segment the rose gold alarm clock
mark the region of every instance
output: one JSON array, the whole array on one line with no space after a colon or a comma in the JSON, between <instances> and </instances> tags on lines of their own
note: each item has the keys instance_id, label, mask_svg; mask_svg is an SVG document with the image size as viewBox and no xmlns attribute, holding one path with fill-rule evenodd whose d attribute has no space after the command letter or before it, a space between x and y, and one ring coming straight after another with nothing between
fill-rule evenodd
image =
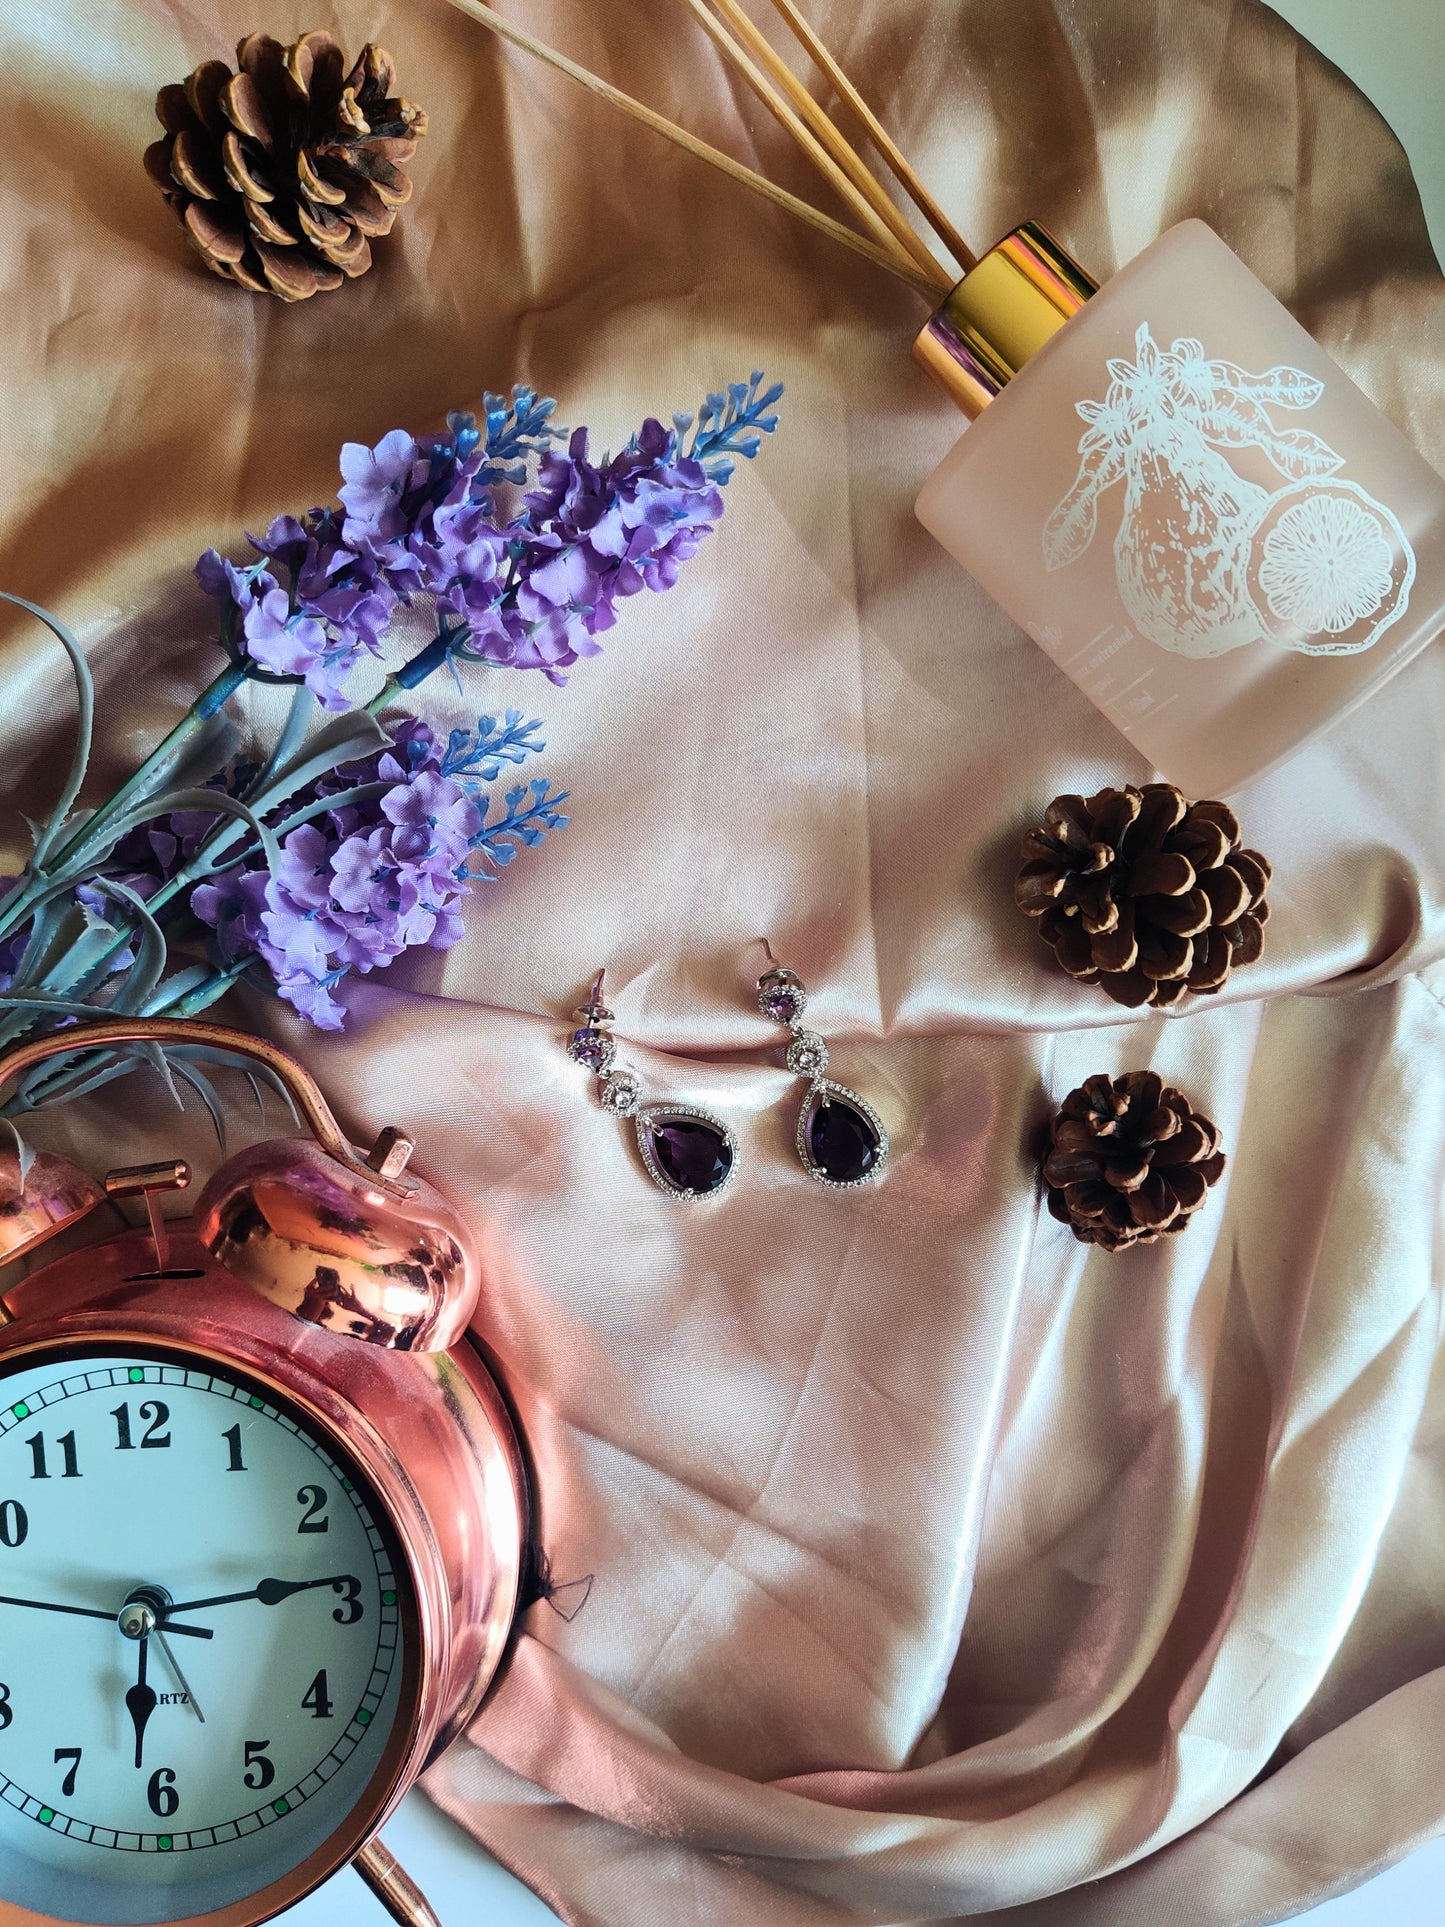
<instances>
[{"instance_id":1,"label":"rose gold alarm clock","mask_svg":"<svg viewBox=\"0 0 1445 1927\"><path fill-rule=\"evenodd\" d=\"M0 1165L0 1263L8 1264L117 1194L144 1195L152 1224L72 1251L0 1293L0 1926L252 1927L291 1905L350 1860L399 1922L435 1921L425 1901L375 1836L408 1787L475 1712L499 1664L517 1605L528 1525L522 1457L498 1390L466 1336L481 1278L469 1232L440 1194L406 1170L411 1141L389 1129L366 1156L349 1146L313 1080L278 1048L215 1025L158 1019L80 1025L0 1054L0 1088L47 1056L135 1040L207 1044L263 1062L286 1086L314 1138L268 1141L233 1158L206 1185L191 1225L164 1225L157 1195L189 1180L180 1162L112 1172L101 1182L42 1152L21 1181L16 1154Z\"/></svg>"}]
</instances>

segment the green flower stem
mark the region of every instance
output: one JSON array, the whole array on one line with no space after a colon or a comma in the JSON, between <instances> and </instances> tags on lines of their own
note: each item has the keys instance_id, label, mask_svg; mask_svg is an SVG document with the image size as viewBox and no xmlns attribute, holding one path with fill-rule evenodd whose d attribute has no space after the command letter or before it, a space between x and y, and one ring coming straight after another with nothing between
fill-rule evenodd
<instances>
[{"instance_id":1,"label":"green flower stem","mask_svg":"<svg viewBox=\"0 0 1445 1927\"><path fill-rule=\"evenodd\" d=\"M366 712L377 717L385 707L402 693L402 687L398 682L396 675L391 675L384 683L379 691L365 706Z\"/></svg>"},{"instance_id":2,"label":"green flower stem","mask_svg":"<svg viewBox=\"0 0 1445 1927\"><path fill-rule=\"evenodd\" d=\"M78 852L96 831L155 786L155 779L174 758L177 751L201 725L213 716L246 680L246 672L241 665L228 664L195 701L178 723L126 781L76 832L54 859L56 869Z\"/></svg>"},{"instance_id":3,"label":"green flower stem","mask_svg":"<svg viewBox=\"0 0 1445 1927\"><path fill-rule=\"evenodd\" d=\"M389 676L375 696L365 705L366 711L375 716L392 700L413 690L451 660L452 648L468 633L461 627L448 629L444 626L421 651Z\"/></svg>"},{"instance_id":4,"label":"green flower stem","mask_svg":"<svg viewBox=\"0 0 1445 1927\"><path fill-rule=\"evenodd\" d=\"M249 956L215 972L210 979L195 987L183 997L162 1006L156 1011L148 1014L184 1018L195 1016L214 1003L246 974L255 960L254 956Z\"/></svg>"}]
</instances>

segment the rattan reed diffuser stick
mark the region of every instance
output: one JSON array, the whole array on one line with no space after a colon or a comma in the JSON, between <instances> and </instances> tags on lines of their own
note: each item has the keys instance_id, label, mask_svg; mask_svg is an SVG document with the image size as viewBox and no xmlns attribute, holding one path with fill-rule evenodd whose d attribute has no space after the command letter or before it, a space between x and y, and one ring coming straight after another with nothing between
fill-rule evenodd
<instances>
[{"instance_id":1,"label":"rattan reed diffuser stick","mask_svg":"<svg viewBox=\"0 0 1445 1927\"><path fill-rule=\"evenodd\" d=\"M681 0L727 60L741 74L760 101L790 135L834 191L881 244L912 260L944 292L953 284L861 162L780 60L766 62L780 82L783 74L793 86L773 87L741 38L733 36L703 0ZM773 50L736 6L729 12L725 0L720 0L720 10L740 19L756 52L760 41L764 59ZM794 87L815 111L807 120L824 122L829 134L815 133L788 98ZM849 156L850 167L841 166L831 150L841 146ZM872 195L854 178L860 174L868 181Z\"/></svg>"},{"instance_id":2,"label":"rattan reed diffuser stick","mask_svg":"<svg viewBox=\"0 0 1445 1927\"><path fill-rule=\"evenodd\" d=\"M894 174L958 264L961 274L975 266L977 257L949 221L871 108L791 0L771 0L772 5L792 30L799 43L853 111Z\"/></svg>"},{"instance_id":3,"label":"rattan reed diffuser stick","mask_svg":"<svg viewBox=\"0 0 1445 1927\"><path fill-rule=\"evenodd\" d=\"M855 184L856 170L867 171L858 155L846 169L834 157L845 138L833 127L826 146L738 45L736 50L750 83L854 213L882 239L869 239L746 167L557 51L480 0L448 0L450 4L615 107L719 171L907 283L935 306L939 293L953 286L953 278L936 260L890 200L891 220L878 212L878 198L888 199L876 182L867 194ZM885 135L880 150L922 210L939 226L932 202L915 186L911 171ZM871 128L878 125L845 78L839 90ZM955 235L947 244L963 268L971 267L974 257ZM727 55L732 36L709 15L705 23ZM820 49L829 76L841 72L807 29L806 47ZM822 112L815 102L807 120L814 125ZM791 26L794 11L775 0ZM684 0L703 18L701 0ZM899 229L906 229L910 239L905 243Z\"/></svg>"},{"instance_id":4,"label":"rattan reed diffuser stick","mask_svg":"<svg viewBox=\"0 0 1445 1927\"><path fill-rule=\"evenodd\" d=\"M926 244L816 100L736 0L714 0L718 12L771 75L804 120L924 272L932 275L938 263Z\"/></svg>"}]
</instances>

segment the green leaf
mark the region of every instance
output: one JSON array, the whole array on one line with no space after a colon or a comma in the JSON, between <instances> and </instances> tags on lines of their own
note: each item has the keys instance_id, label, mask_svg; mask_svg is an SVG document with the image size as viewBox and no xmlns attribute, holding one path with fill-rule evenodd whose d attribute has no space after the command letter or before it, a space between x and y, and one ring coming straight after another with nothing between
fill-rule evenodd
<instances>
[{"instance_id":1,"label":"green leaf","mask_svg":"<svg viewBox=\"0 0 1445 1927\"><path fill-rule=\"evenodd\" d=\"M325 725L311 738L304 751L279 768L263 789L258 789L251 800L257 805L264 804L268 811L301 789L343 765L375 753L390 741L388 732L365 711L353 711L334 719Z\"/></svg>"},{"instance_id":2,"label":"green leaf","mask_svg":"<svg viewBox=\"0 0 1445 1927\"><path fill-rule=\"evenodd\" d=\"M107 1008L115 1015L136 1015L141 1011L160 979L167 958L167 943L162 929L137 893L116 879L98 879L96 887L124 904L135 920L135 930L124 933L125 941L135 945L135 959L125 974L125 980Z\"/></svg>"},{"instance_id":3,"label":"green leaf","mask_svg":"<svg viewBox=\"0 0 1445 1927\"><path fill-rule=\"evenodd\" d=\"M316 697L303 684L294 690L285 723L265 765L246 793L245 801L252 802L264 795L268 785L296 754L304 738L316 706Z\"/></svg>"},{"instance_id":4,"label":"green leaf","mask_svg":"<svg viewBox=\"0 0 1445 1927\"><path fill-rule=\"evenodd\" d=\"M274 754L266 771L246 793L246 805L259 816L272 815L288 798L341 765L373 754L390 740L386 731L365 711L345 714L322 727L311 739L304 752L284 761ZM245 850L238 848L237 827L227 824L210 833L186 867L186 874L193 882L241 860ZM303 726L310 709L294 701L284 733ZM297 823L334 805L333 799L277 828L277 839ZM268 867L275 869L274 859L268 853Z\"/></svg>"},{"instance_id":5,"label":"green leaf","mask_svg":"<svg viewBox=\"0 0 1445 1927\"><path fill-rule=\"evenodd\" d=\"M375 799L388 793L395 785L383 779L329 794L277 822L274 831L278 839L282 839L294 829L316 818L332 811Z\"/></svg>"},{"instance_id":6,"label":"green leaf","mask_svg":"<svg viewBox=\"0 0 1445 1927\"><path fill-rule=\"evenodd\" d=\"M235 756L240 740L240 731L224 711L216 711L201 724L199 730L179 751L170 767L164 771L164 780L172 789L186 789L204 786L210 778L224 770Z\"/></svg>"},{"instance_id":7,"label":"green leaf","mask_svg":"<svg viewBox=\"0 0 1445 1927\"><path fill-rule=\"evenodd\" d=\"M76 742L69 771L59 798L37 840L32 863L36 870L41 869L76 802L88 768L93 737L94 685L84 654L78 642L67 628L43 608L22 598L0 589L0 599L29 612L48 628L62 645L70 659L76 684L77 708Z\"/></svg>"},{"instance_id":8,"label":"green leaf","mask_svg":"<svg viewBox=\"0 0 1445 1927\"><path fill-rule=\"evenodd\" d=\"M201 1099L210 1117L222 1153L226 1152L227 1144L223 1106L214 1085L201 1071L183 1062L173 1050L169 1055L168 1060L172 1074L196 1092Z\"/></svg>"},{"instance_id":9,"label":"green leaf","mask_svg":"<svg viewBox=\"0 0 1445 1927\"><path fill-rule=\"evenodd\" d=\"M248 826L262 846L268 868L274 869L279 865L280 851L273 833L250 806L217 790L199 789L169 791L162 795L146 799L121 814L107 827L106 834L110 839L109 848L133 828L164 815L182 812L209 813L231 817Z\"/></svg>"},{"instance_id":10,"label":"green leaf","mask_svg":"<svg viewBox=\"0 0 1445 1927\"><path fill-rule=\"evenodd\" d=\"M13 1137L17 1151L19 1184L23 1188L35 1159L35 1150L21 1133L12 1119L5 1117L0 1120Z\"/></svg>"}]
</instances>

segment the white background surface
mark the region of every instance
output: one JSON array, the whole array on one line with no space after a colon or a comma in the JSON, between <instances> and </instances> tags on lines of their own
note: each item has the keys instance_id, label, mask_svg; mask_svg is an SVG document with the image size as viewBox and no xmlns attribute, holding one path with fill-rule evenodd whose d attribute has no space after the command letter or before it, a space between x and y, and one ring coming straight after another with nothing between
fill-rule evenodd
<instances>
[{"instance_id":1,"label":"white background surface","mask_svg":"<svg viewBox=\"0 0 1445 1927\"><path fill-rule=\"evenodd\" d=\"M1378 106L1407 147L1430 216L1437 254L1445 261L1445 0L1270 0L1277 10L1350 75ZM385 1832L386 1842L425 1889L444 1927L545 1927L557 1917L418 1795L413 1793ZM1351 1893L1305 1915L1310 1927L1440 1927L1445 1914L1445 1841L1440 1839ZM288 1927L383 1927L387 1917L352 1872L347 1870L285 1916ZM691 1927L686 1921L637 1923L637 1927Z\"/></svg>"}]
</instances>

